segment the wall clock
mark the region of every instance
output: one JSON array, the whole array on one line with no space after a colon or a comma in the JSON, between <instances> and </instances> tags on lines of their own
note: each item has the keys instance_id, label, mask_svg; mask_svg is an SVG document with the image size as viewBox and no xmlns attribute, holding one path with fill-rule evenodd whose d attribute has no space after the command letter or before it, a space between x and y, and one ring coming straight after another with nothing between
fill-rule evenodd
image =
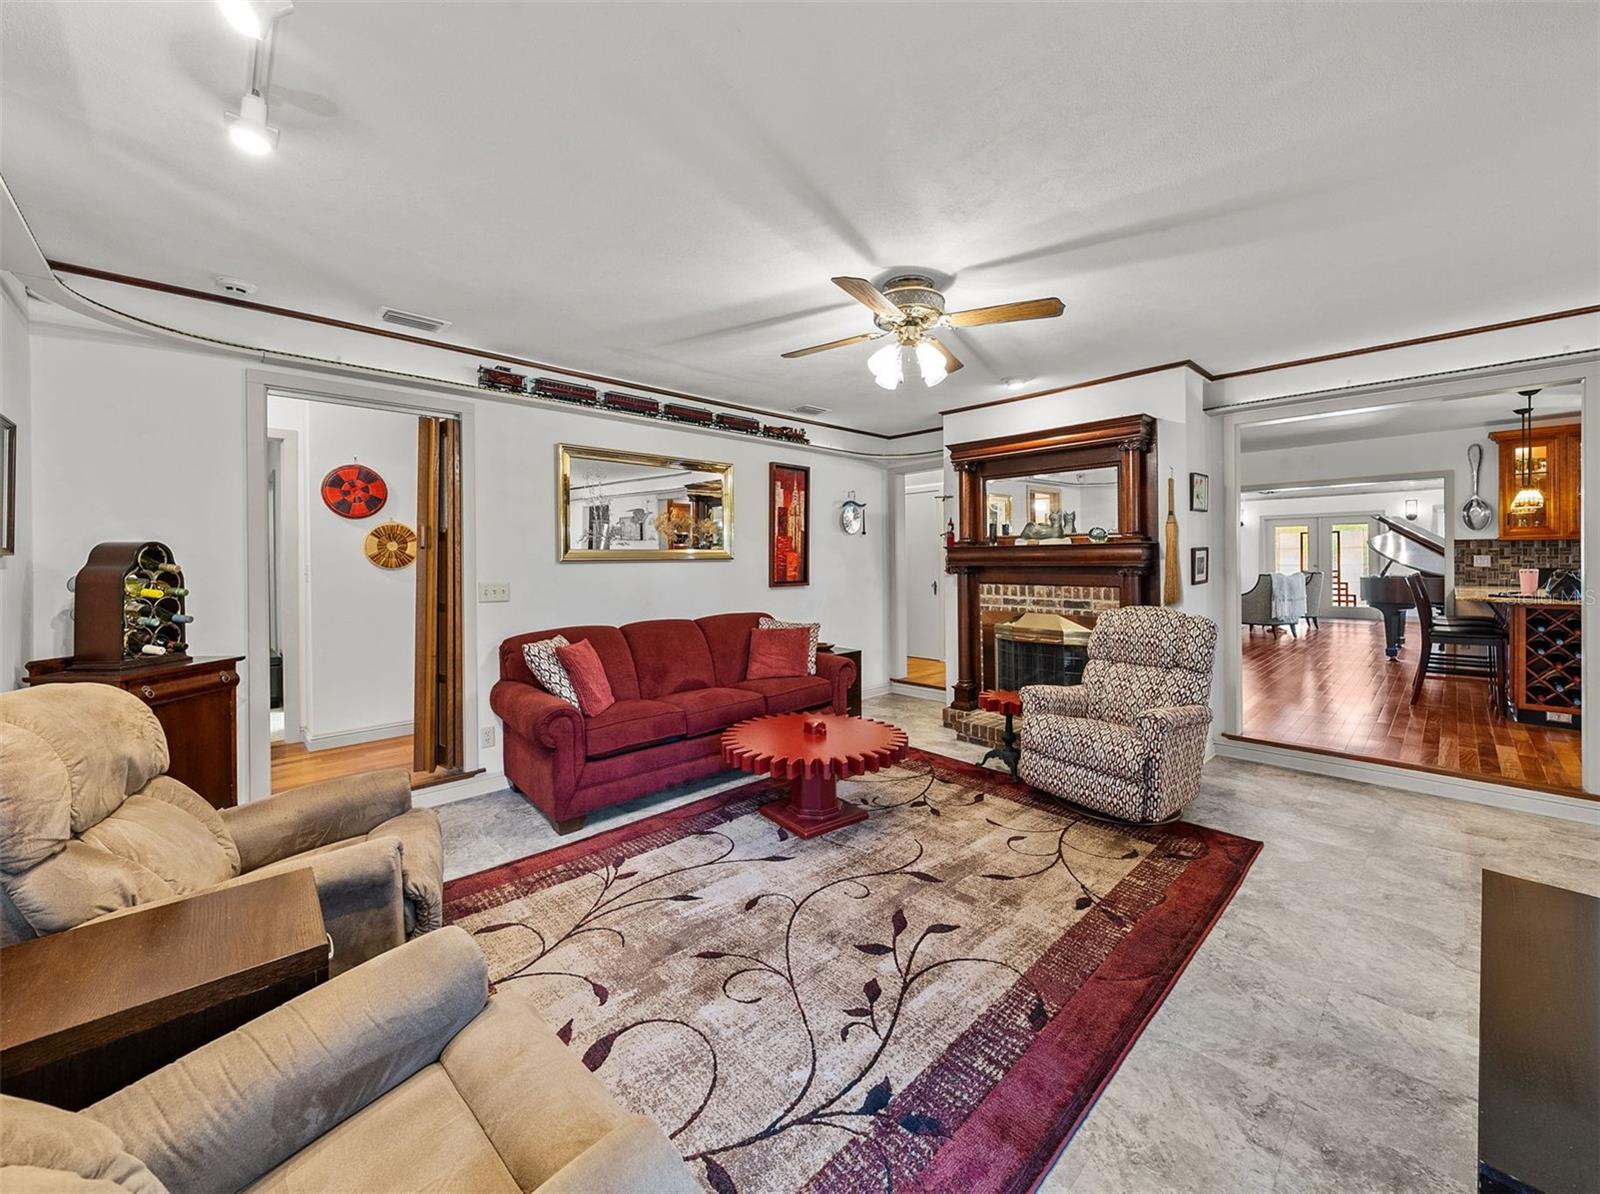
<instances>
[{"instance_id":1,"label":"wall clock","mask_svg":"<svg viewBox=\"0 0 1600 1194\"><path fill-rule=\"evenodd\" d=\"M321 488L323 500L329 509L342 517L353 519L366 518L378 512L387 502L387 486L381 476L367 467L352 463L332 469L323 479Z\"/></svg>"},{"instance_id":2,"label":"wall clock","mask_svg":"<svg viewBox=\"0 0 1600 1194\"><path fill-rule=\"evenodd\" d=\"M413 530L402 523L391 521L376 526L365 536L364 553L373 564L383 569L392 570L408 567L416 561L417 536Z\"/></svg>"},{"instance_id":3,"label":"wall clock","mask_svg":"<svg viewBox=\"0 0 1600 1194\"><path fill-rule=\"evenodd\" d=\"M852 498L843 501L840 518L841 526L846 534L857 535L864 535L866 526L865 515L865 504Z\"/></svg>"}]
</instances>

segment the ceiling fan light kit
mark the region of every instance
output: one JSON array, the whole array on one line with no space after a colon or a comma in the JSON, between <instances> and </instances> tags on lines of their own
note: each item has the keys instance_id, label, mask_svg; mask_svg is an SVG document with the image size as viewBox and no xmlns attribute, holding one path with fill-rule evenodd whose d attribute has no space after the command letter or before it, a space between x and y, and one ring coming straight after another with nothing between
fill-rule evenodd
<instances>
[{"instance_id":1,"label":"ceiling fan light kit","mask_svg":"<svg viewBox=\"0 0 1600 1194\"><path fill-rule=\"evenodd\" d=\"M897 342L880 348L870 356L867 364L877 386L894 391L909 377L918 379L930 388L964 365L949 349L930 334L932 330L1057 317L1065 310L1059 298L1047 298L947 313L944 295L929 276L906 274L890 278L880 289L864 278L840 276L831 281L871 311L878 330L784 353L783 358L793 359L894 334ZM1006 379L1009 386L1020 379Z\"/></svg>"}]
</instances>

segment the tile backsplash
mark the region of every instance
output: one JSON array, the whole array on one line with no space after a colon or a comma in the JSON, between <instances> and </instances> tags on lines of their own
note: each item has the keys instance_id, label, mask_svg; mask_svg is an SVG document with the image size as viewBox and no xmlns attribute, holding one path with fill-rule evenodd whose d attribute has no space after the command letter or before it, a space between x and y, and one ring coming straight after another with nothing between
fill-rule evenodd
<instances>
[{"instance_id":1,"label":"tile backsplash","mask_svg":"<svg viewBox=\"0 0 1600 1194\"><path fill-rule=\"evenodd\" d=\"M1555 568L1578 569L1580 561L1580 542L1576 540L1532 540L1466 539L1458 538L1455 542L1455 581L1457 585L1476 586L1516 586L1520 568ZM1492 560L1488 568L1474 566L1474 556L1487 555Z\"/></svg>"}]
</instances>

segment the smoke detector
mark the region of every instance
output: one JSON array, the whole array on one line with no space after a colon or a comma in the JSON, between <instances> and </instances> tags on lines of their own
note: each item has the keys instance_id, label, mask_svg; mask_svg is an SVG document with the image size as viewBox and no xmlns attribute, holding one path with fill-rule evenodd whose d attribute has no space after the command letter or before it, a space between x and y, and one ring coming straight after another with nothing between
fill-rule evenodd
<instances>
[{"instance_id":1,"label":"smoke detector","mask_svg":"<svg viewBox=\"0 0 1600 1194\"><path fill-rule=\"evenodd\" d=\"M218 289L225 293L239 297L247 296L255 292L258 288L255 284L233 277L218 275L214 277L214 283Z\"/></svg>"},{"instance_id":2,"label":"smoke detector","mask_svg":"<svg viewBox=\"0 0 1600 1194\"><path fill-rule=\"evenodd\" d=\"M451 321L423 315L386 306L379 309L379 316L382 321L415 330L431 333L436 333L451 325Z\"/></svg>"}]
</instances>

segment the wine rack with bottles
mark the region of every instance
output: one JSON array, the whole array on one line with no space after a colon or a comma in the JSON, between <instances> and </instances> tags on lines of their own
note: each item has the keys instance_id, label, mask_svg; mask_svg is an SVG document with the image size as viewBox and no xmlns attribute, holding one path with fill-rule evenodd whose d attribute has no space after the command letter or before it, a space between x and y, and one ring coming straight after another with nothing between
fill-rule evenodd
<instances>
[{"instance_id":1,"label":"wine rack with bottles","mask_svg":"<svg viewBox=\"0 0 1600 1194\"><path fill-rule=\"evenodd\" d=\"M182 570L169 547L158 541L105 543L96 546L74 580L74 665L110 668L188 655L187 631L192 618L187 609L188 590Z\"/></svg>"},{"instance_id":2,"label":"wine rack with bottles","mask_svg":"<svg viewBox=\"0 0 1600 1194\"><path fill-rule=\"evenodd\" d=\"M1513 632L1513 697L1519 713L1568 715L1576 725L1582 709L1581 684L1581 605L1518 605Z\"/></svg>"}]
</instances>

